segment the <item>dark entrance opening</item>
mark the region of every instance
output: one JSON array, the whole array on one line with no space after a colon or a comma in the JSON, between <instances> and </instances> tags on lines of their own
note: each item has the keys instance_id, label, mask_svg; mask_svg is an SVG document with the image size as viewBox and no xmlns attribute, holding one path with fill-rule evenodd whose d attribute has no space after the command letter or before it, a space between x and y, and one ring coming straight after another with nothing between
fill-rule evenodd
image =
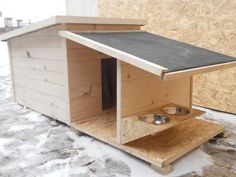
<instances>
[{"instance_id":1,"label":"dark entrance opening","mask_svg":"<svg viewBox=\"0 0 236 177\"><path fill-rule=\"evenodd\" d=\"M116 102L117 84L117 60L114 58L108 58L106 59L102 59L101 63L102 75L102 109L104 110L116 107Z\"/></svg>"}]
</instances>

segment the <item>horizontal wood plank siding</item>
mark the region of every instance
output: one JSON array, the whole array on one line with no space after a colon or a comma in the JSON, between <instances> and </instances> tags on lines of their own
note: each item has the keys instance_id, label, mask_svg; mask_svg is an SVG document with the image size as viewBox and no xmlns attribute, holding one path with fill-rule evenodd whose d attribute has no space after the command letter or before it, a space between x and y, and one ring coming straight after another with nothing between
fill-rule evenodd
<instances>
[{"instance_id":1,"label":"horizontal wood plank siding","mask_svg":"<svg viewBox=\"0 0 236 177\"><path fill-rule=\"evenodd\" d=\"M32 59L37 58L51 60L63 60L63 50L62 52L61 48L40 48L40 50L37 48L12 48L12 57L19 58L30 58Z\"/></svg>"},{"instance_id":2,"label":"horizontal wood plank siding","mask_svg":"<svg viewBox=\"0 0 236 177\"><path fill-rule=\"evenodd\" d=\"M63 43L62 38L58 36L58 30L64 28L60 25L45 29L11 39L10 41L11 47L11 58L13 70L13 74L15 90L16 101L21 104L46 115L59 120L65 123L69 123L69 103L67 99L67 86L66 77L67 77L65 68L66 62L66 58L63 54Z\"/></svg>"},{"instance_id":3,"label":"horizontal wood plank siding","mask_svg":"<svg viewBox=\"0 0 236 177\"><path fill-rule=\"evenodd\" d=\"M14 80L16 85L24 86L30 89L38 90L39 91L56 96L61 98L65 98L65 87L40 81L31 79L25 77L14 75Z\"/></svg>"},{"instance_id":4,"label":"horizontal wood plank siding","mask_svg":"<svg viewBox=\"0 0 236 177\"><path fill-rule=\"evenodd\" d=\"M36 70L31 68L27 68L14 66L14 75L20 77L22 77L30 79L47 83L58 85L64 87L65 85L64 78L65 80L65 75L63 73L51 72L43 70Z\"/></svg>"},{"instance_id":5,"label":"horizontal wood plank siding","mask_svg":"<svg viewBox=\"0 0 236 177\"><path fill-rule=\"evenodd\" d=\"M101 113L102 109L102 97L101 92L102 94L101 85L101 60L99 57L99 53L96 51L80 45L81 44L74 43L67 39L67 51L68 63L69 79L70 101L70 107L72 118L72 122L77 121L82 121L91 116L95 116ZM69 25L75 27L77 26L71 25Z\"/></svg>"},{"instance_id":6,"label":"horizontal wood plank siding","mask_svg":"<svg viewBox=\"0 0 236 177\"><path fill-rule=\"evenodd\" d=\"M162 81L156 76L148 72L128 64L121 64L121 115L126 116L130 115L150 109L169 103L174 102L172 103L180 104L185 106L189 106L190 98L190 77L181 78L174 81Z\"/></svg>"},{"instance_id":7,"label":"horizontal wood plank siding","mask_svg":"<svg viewBox=\"0 0 236 177\"><path fill-rule=\"evenodd\" d=\"M49 60L37 58L30 58L16 57L12 57L12 63L14 66L19 67L31 69L45 71L47 71L59 73L64 73L65 71L63 70L64 66L64 61L62 60L60 61L56 60Z\"/></svg>"},{"instance_id":8,"label":"horizontal wood plank siding","mask_svg":"<svg viewBox=\"0 0 236 177\"><path fill-rule=\"evenodd\" d=\"M11 44L13 48L23 48L21 47L28 48L58 48L62 47L61 40L61 38L57 36L54 36L48 35L46 36L20 36L16 38L12 39L12 41L15 40Z\"/></svg>"}]
</instances>

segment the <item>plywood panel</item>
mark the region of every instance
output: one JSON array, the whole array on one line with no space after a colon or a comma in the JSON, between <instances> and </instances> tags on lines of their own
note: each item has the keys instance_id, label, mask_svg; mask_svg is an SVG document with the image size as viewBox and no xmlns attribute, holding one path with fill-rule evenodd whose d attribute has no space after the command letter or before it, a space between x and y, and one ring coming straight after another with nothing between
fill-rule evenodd
<instances>
[{"instance_id":1,"label":"plywood panel","mask_svg":"<svg viewBox=\"0 0 236 177\"><path fill-rule=\"evenodd\" d=\"M214 72L207 74L199 75L194 77L194 83L193 88L194 86L193 98L194 104L200 105L201 106L208 107L213 109L217 109L236 114L236 69L231 68L233 69L227 70L229 71L223 70Z\"/></svg>"},{"instance_id":2,"label":"plywood panel","mask_svg":"<svg viewBox=\"0 0 236 177\"><path fill-rule=\"evenodd\" d=\"M141 28L153 33L174 39L194 45L232 56L236 57L236 39L235 34L236 24L235 17L236 13L235 11L236 5L235 1L223 1L219 0L201 1L184 1L186 0L165 1L159 0L153 1L139 0L141 1L129 0L122 0L122 4L120 0L99 0L99 16L103 17L130 18L130 17L148 19L148 24ZM234 92L236 90L235 83L235 75L236 69L232 68L212 73L202 75L194 77L194 94L193 103L198 105L205 106L229 112L236 113L236 98Z\"/></svg>"}]
</instances>

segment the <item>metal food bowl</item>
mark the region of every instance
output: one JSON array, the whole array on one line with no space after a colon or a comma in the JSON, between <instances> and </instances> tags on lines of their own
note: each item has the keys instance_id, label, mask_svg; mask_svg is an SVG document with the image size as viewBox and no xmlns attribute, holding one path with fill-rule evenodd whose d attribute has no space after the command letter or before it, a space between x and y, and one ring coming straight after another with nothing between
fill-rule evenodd
<instances>
[{"instance_id":1,"label":"metal food bowl","mask_svg":"<svg viewBox=\"0 0 236 177\"><path fill-rule=\"evenodd\" d=\"M184 116L191 113L191 110L185 107L179 106L168 106L163 108L162 107L162 111L165 113L172 115L180 116Z\"/></svg>"},{"instance_id":2,"label":"metal food bowl","mask_svg":"<svg viewBox=\"0 0 236 177\"><path fill-rule=\"evenodd\" d=\"M168 116L161 114L151 113L153 114L146 114L139 116L139 120L144 122L153 124L157 125L164 124L168 123L170 119Z\"/></svg>"}]
</instances>

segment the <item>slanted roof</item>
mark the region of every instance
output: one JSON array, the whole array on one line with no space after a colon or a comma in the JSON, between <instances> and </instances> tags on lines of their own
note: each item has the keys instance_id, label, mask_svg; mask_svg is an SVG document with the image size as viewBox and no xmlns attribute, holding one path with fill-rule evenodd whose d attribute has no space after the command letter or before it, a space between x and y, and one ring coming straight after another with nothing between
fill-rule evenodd
<instances>
[{"instance_id":1,"label":"slanted roof","mask_svg":"<svg viewBox=\"0 0 236 177\"><path fill-rule=\"evenodd\" d=\"M82 33L60 32L60 35L89 47L136 66L146 70L155 74L159 76L163 76L163 73L174 73L184 71L188 71L197 68L209 67L214 66L215 68L219 68L218 65L226 64L228 66L236 66L236 58L228 56L205 49L197 47L153 34L146 32L124 32L102 33Z\"/></svg>"},{"instance_id":2,"label":"slanted roof","mask_svg":"<svg viewBox=\"0 0 236 177\"><path fill-rule=\"evenodd\" d=\"M140 19L127 19L107 18L89 17L69 16L54 16L54 17L34 23L31 24L27 26L20 28L14 30L0 35L0 40L4 41L24 34L36 31L41 29L60 24L106 24L125 25L138 25L142 26L146 24L146 20Z\"/></svg>"}]
</instances>

